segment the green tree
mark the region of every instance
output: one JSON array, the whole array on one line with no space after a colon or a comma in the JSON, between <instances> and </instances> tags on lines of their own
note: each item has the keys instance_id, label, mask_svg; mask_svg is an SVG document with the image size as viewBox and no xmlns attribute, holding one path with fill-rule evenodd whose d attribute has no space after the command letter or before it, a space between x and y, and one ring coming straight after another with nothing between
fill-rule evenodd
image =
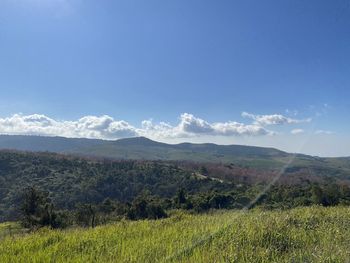
<instances>
[{"instance_id":1,"label":"green tree","mask_svg":"<svg viewBox=\"0 0 350 263\"><path fill-rule=\"evenodd\" d=\"M187 200L185 190L182 188L178 190L174 199L174 201L175 205L179 208L181 208L183 204L186 204Z\"/></svg>"},{"instance_id":2,"label":"green tree","mask_svg":"<svg viewBox=\"0 0 350 263\"><path fill-rule=\"evenodd\" d=\"M97 214L96 207L91 204L78 204L76 208L75 220L77 224L86 227L90 227L88 226L94 227L96 226L97 216Z\"/></svg>"},{"instance_id":3,"label":"green tree","mask_svg":"<svg viewBox=\"0 0 350 263\"><path fill-rule=\"evenodd\" d=\"M158 202L156 202L149 197L143 195L138 197L132 202L132 203L131 207L128 212L127 217L132 220L147 219L158 219L162 218L167 217L167 214Z\"/></svg>"},{"instance_id":4,"label":"green tree","mask_svg":"<svg viewBox=\"0 0 350 263\"><path fill-rule=\"evenodd\" d=\"M23 190L23 194L21 212L22 210L22 224L24 227L33 228L45 226L49 226L55 228L60 226L58 219L57 213L55 212L54 207L49 198L49 193L38 189L34 187L29 187Z\"/></svg>"}]
</instances>

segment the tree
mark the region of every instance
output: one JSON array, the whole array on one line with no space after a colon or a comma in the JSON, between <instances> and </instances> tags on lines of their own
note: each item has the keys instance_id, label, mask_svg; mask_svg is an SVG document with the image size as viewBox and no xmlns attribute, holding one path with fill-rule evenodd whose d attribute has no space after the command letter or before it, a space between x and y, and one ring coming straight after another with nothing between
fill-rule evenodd
<instances>
[{"instance_id":1,"label":"tree","mask_svg":"<svg viewBox=\"0 0 350 263\"><path fill-rule=\"evenodd\" d=\"M209 198L209 196L204 194L205 195L199 195L195 197L192 201L193 203L193 207L196 212L204 212L210 209Z\"/></svg>"},{"instance_id":2,"label":"tree","mask_svg":"<svg viewBox=\"0 0 350 263\"><path fill-rule=\"evenodd\" d=\"M142 197L137 197L132 203L132 205L128 213L128 218L133 220L142 219L148 218L147 207L147 200Z\"/></svg>"},{"instance_id":3,"label":"tree","mask_svg":"<svg viewBox=\"0 0 350 263\"><path fill-rule=\"evenodd\" d=\"M338 185L334 183L331 184L326 186L325 192L327 203L327 205L332 206L337 205L339 204L340 194L340 190Z\"/></svg>"},{"instance_id":4,"label":"tree","mask_svg":"<svg viewBox=\"0 0 350 263\"><path fill-rule=\"evenodd\" d=\"M218 209L229 208L233 201L233 199L230 195L215 193L211 198L209 201L211 207L214 208Z\"/></svg>"},{"instance_id":5,"label":"tree","mask_svg":"<svg viewBox=\"0 0 350 263\"><path fill-rule=\"evenodd\" d=\"M91 204L79 204L76 209L75 220L77 224L86 227L91 226L92 228L96 226L96 216L97 214L95 206L94 206Z\"/></svg>"},{"instance_id":6,"label":"tree","mask_svg":"<svg viewBox=\"0 0 350 263\"><path fill-rule=\"evenodd\" d=\"M333 206L338 204L340 199L339 188L336 184L333 183L329 185L322 188L318 185L314 185L312 188L312 199L315 204L320 204L324 206Z\"/></svg>"},{"instance_id":7,"label":"tree","mask_svg":"<svg viewBox=\"0 0 350 263\"><path fill-rule=\"evenodd\" d=\"M201 166L200 171L199 169L200 174L207 176L209 172L208 171L206 167L205 166Z\"/></svg>"},{"instance_id":8,"label":"tree","mask_svg":"<svg viewBox=\"0 0 350 263\"><path fill-rule=\"evenodd\" d=\"M316 204L323 204L323 192L320 186L316 184L314 186L313 184L311 191L312 195L311 198L313 203Z\"/></svg>"},{"instance_id":9,"label":"tree","mask_svg":"<svg viewBox=\"0 0 350 263\"><path fill-rule=\"evenodd\" d=\"M147 219L158 219L167 217L167 215L163 208L162 208L160 204L153 200L149 197L145 196L138 196L132 203L131 207L128 212L127 217L132 220Z\"/></svg>"},{"instance_id":10,"label":"tree","mask_svg":"<svg viewBox=\"0 0 350 263\"><path fill-rule=\"evenodd\" d=\"M185 205L187 200L185 190L182 188L178 190L175 197L174 202L175 204L179 209L184 203Z\"/></svg>"},{"instance_id":11,"label":"tree","mask_svg":"<svg viewBox=\"0 0 350 263\"><path fill-rule=\"evenodd\" d=\"M150 219L155 219L166 218L167 216L166 212L164 210L161 206L157 204L152 204L152 203L147 206L147 218Z\"/></svg>"},{"instance_id":12,"label":"tree","mask_svg":"<svg viewBox=\"0 0 350 263\"><path fill-rule=\"evenodd\" d=\"M107 215L112 213L116 208L114 204L110 198L106 198L102 203L99 208L99 210L103 213Z\"/></svg>"},{"instance_id":13,"label":"tree","mask_svg":"<svg viewBox=\"0 0 350 263\"><path fill-rule=\"evenodd\" d=\"M29 187L23 190L22 205L21 209L22 213L22 224L24 227L33 228L45 226L49 226L55 228L60 226L57 215L58 214L54 211L54 207L49 198L49 193L38 189L34 187Z\"/></svg>"}]
</instances>

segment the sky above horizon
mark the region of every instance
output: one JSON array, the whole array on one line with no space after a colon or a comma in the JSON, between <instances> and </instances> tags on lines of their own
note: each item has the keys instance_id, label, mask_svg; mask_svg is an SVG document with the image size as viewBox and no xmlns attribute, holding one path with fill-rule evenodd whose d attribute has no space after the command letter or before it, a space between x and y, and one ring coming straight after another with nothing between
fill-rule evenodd
<instances>
[{"instance_id":1,"label":"sky above horizon","mask_svg":"<svg viewBox=\"0 0 350 263\"><path fill-rule=\"evenodd\" d=\"M274 147L291 152L298 152L321 156L350 156L350 23L350 1L295 0L271 1L219 1L187 0L172 1L56 0L1 0L0 5L0 134L23 134L110 139L141 136L168 143L189 142L211 142L223 144L242 144Z\"/></svg>"}]
</instances>

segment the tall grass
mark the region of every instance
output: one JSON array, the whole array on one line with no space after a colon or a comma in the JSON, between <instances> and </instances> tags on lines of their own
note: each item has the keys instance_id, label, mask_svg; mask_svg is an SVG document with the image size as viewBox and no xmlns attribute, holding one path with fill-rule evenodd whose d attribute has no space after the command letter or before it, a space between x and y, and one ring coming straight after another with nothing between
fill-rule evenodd
<instances>
[{"instance_id":1,"label":"tall grass","mask_svg":"<svg viewBox=\"0 0 350 263\"><path fill-rule=\"evenodd\" d=\"M221 211L200 215L194 215L178 213L167 219L155 221L124 221L91 229L84 229L76 228L63 231L57 230L42 229L34 233L5 238L0 241L0 262L350 262L350 209L345 207L324 208L318 207L300 208L287 211L275 211L267 212L256 210L247 212Z\"/></svg>"},{"instance_id":2,"label":"tall grass","mask_svg":"<svg viewBox=\"0 0 350 263\"><path fill-rule=\"evenodd\" d=\"M12 237L13 236L25 233L27 230L22 228L20 224L16 222L7 222L5 223L1 223L0 226L0 241L4 238L8 236Z\"/></svg>"}]
</instances>

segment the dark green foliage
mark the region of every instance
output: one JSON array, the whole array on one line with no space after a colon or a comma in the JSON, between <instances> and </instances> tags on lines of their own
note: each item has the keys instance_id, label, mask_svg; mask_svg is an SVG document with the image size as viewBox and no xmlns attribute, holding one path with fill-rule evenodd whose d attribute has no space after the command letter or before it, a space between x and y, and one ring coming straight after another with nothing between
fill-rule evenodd
<instances>
[{"instance_id":1,"label":"dark green foliage","mask_svg":"<svg viewBox=\"0 0 350 263\"><path fill-rule=\"evenodd\" d=\"M231 196L227 194L222 194L216 193L210 198L209 203L211 208L220 209L226 208L230 208L234 202L234 198Z\"/></svg>"},{"instance_id":2,"label":"dark green foliage","mask_svg":"<svg viewBox=\"0 0 350 263\"><path fill-rule=\"evenodd\" d=\"M131 202L144 191L148 191L151 195L166 199L170 199L174 197L178 189L182 188L190 194L195 194L201 192L206 192L216 189L226 191L232 188L231 184L223 183L213 180L202 180L192 176L191 172L180 168L172 164L153 161L99 161L68 157L46 153L32 153L0 152L0 177L0 181L4 184L0 185L0 221L19 219L20 214L17 209L21 203L19 194L21 190L29 185L34 185L43 190L50 193L50 198L57 209L64 210L74 210L77 204L90 204L94 205L101 204L106 198L123 203Z\"/></svg>"},{"instance_id":3,"label":"dark green foliage","mask_svg":"<svg viewBox=\"0 0 350 263\"><path fill-rule=\"evenodd\" d=\"M312 199L313 203L318 204L325 206L333 206L339 204L342 192L340 190L339 186L335 184L325 185L327 186L322 187L316 184L312 186ZM342 196L345 197L346 199L346 196Z\"/></svg>"},{"instance_id":4,"label":"dark green foliage","mask_svg":"<svg viewBox=\"0 0 350 263\"><path fill-rule=\"evenodd\" d=\"M167 215L163 208L161 206L156 200L152 200L150 197L142 195L138 197L133 201L131 206L127 214L127 217L132 220L147 219L158 219L167 217Z\"/></svg>"},{"instance_id":5,"label":"dark green foliage","mask_svg":"<svg viewBox=\"0 0 350 263\"><path fill-rule=\"evenodd\" d=\"M88 226L94 227L96 226L97 208L94 206L90 204L81 204L77 206L75 214L75 222L80 225L86 227L90 227Z\"/></svg>"},{"instance_id":6,"label":"dark green foliage","mask_svg":"<svg viewBox=\"0 0 350 263\"><path fill-rule=\"evenodd\" d=\"M113 202L110 198L106 198L102 203L100 206L100 207L99 211L105 214L110 214L114 212L116 208L116 207Z\"/></svg>"},{"instance_id":7,"label":"dark green foliage","mask_svg":"<svg viewBox=\"0 0 350 263\"><path fill-rule=\"evenodd\" d=\"M201 166L200 171L199 170L200 174L207 176L208 174L208 170L205 166Z\"/></svg>"},{"instance_id":8,"label":"dark green foliage","mask_svg":"<svg viewBox=\"0 0 350 263\"><path fill-rule=\"evenodd\" d=\"M175 197L174 201L175 205L179 208L185 204L186 204L187 200L185 192L186 191L182 188L178 190Z\"/></svg>"},{"instance_id":9,"label":"dark green foliage","mask_svg":"<svg viewBox=\"0 0 350 263\"><path fill-rule=\"evenodd\" d=\"M21 211L26 215L25 219L27 227L39 227L45 225L53 227L60 227L72 224L95 227L95 225L126 217L133 219L149 218L154 219L165 217L167 209L190 209L201 213L210 209L239 209L259 206L268 209L284 209L315 204L330 206L341 204L350 204L350 196L349 181L335 177L325 176L316 177L299 173L282 175L280 180L266 190L270 178L277 174L246 169L233 164L227 165L180 162L142 161L130 161L92 160L47 153L25 153L4 151L0 153L0 221L17 220L22 217ZM23 188L27 188L26 198L22 198ZM25 207L20 211L19 207Z\"/></svg>"},{"instance_id":10,"label":"dark green foliage","mask_svg":"<svg viewBox=\"0 0 350 263\"><path fill-rule=\"evenodd\" d=\"M49 198L49 193L39 190L34 187L29 187L23 190L21 211L22 213L22 225L27 228L36 228L44 226L48 226L54 228L62 227L64 224L62 215L57 213L54 209L54 207Z\"/></svg>"},{"instance_id":11,"label":"dark green foliage","mask_svg":"<svg viewBox=\"0 0 350 263\"><path fill-rule=\"evenodd\" d=\"M210 204L209 202L210 196L203 194L198 196L197 196L192 199L192 202L194 211L199 212L197 213L204 212L210 209Z\"/></svg>"}]
</instances>

